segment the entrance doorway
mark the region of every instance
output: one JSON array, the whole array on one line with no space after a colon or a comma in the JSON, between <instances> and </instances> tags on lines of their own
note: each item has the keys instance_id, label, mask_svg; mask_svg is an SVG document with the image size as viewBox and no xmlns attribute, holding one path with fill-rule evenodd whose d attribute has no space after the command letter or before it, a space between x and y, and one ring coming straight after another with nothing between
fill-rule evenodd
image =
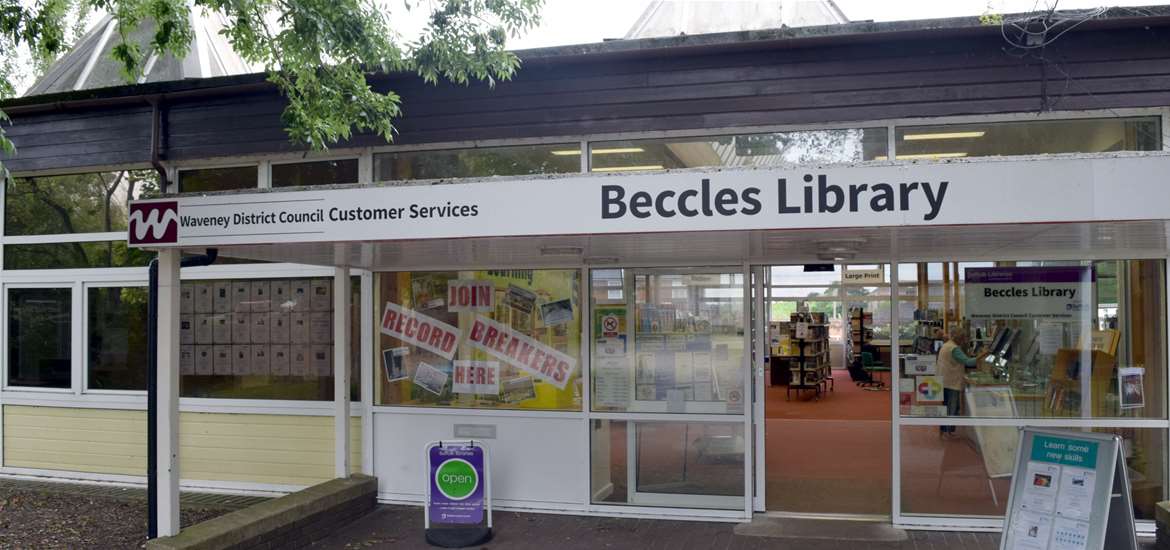
<instances>
[{"instance_id":1,"label":"entrance doorway","mask_svg":"<svg viewBox=\"0 0 1170 550\"><path fill-rule=\"evenodd\" d=\"M883 266L812 265L808 266L770 266L763 269L764 365L758 393L763 399L764 468L765 509L770 512L794 514L889 516L891 512L891 403L889 337L889 284L883 284Z\"/></svg>"}]
</instances>

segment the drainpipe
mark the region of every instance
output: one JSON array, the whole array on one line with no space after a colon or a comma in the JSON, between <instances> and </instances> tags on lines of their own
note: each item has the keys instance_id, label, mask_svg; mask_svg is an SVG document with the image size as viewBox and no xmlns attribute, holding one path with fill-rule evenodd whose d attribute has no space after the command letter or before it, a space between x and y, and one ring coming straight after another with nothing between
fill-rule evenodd
<instances>
[{"instance_id":1,"label":"drainpipe","mask_svg":"<svg viewBox=\"0 0 1170 550\"><path fill-rule=\"evenodd\" d=\"M169 185L167 172L161 161L162 120L161 109L160 105L164 96L154 96L147 99L152 108L151 145L151 165L155 169L159 176L160 191L167 192Z\"/></svg>"},{"instance_id":2,"label":"drainpipe","mask_svg":"<svg viewBox=\"0 0 1170 550\"><path fill-rule=\"evenodd\" d=\"M148 539L158 538L158 519L157 502L158 498L157 425L158 390L157 386L158 352L158 261L157 257L149 263L148 304L148 356L146 388L147 392L147 453L148 515ZM186 257L181 260L180 267L194 267L211 265L217 258L218 250L210 247L204 255ZM176 368L173 364L168 368Z\"/></svg>"}]
</instances>

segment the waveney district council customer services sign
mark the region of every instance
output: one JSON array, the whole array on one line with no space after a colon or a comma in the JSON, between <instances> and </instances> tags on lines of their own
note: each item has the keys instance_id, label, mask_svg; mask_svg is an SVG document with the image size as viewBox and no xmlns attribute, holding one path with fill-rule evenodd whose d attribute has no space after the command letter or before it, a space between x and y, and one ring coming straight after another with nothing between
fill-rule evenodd
<instances>
[{"instance_id":1,"label":"waveney district council customer services sign","mask_svg":"<svg viewBox=\"0 0 1170 550\"><path fill-rule=\"evenodd\" d=\"M1004 160L849 167L667 172L626 175L598 175L434 185L391 186L181 197L131 203L129 244L149 247L574 234L594 234L720 230L974 224L1162 219L1170 199L1170 186L1163 185L1165 174L1170 172L1170 156Z\"/></svg>"}]
</instances>

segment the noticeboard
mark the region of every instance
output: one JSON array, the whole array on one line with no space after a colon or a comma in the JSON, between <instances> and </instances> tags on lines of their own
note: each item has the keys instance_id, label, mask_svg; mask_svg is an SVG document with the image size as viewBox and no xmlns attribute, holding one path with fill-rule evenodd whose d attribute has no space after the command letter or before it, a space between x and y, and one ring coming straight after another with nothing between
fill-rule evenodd
<instances>
[{"instance_id":1,"label":"noticeboard","mask_svg":"<svg viewBox=\"0 0 1170 550\"><path fill-rule=\"evenodd\" d=\"M1021 433L1000 550L1136 550L1136 536L1129 482L1119 437L1111 434L1033 429L1024 427Z\"/></svg>"}]
</instances>

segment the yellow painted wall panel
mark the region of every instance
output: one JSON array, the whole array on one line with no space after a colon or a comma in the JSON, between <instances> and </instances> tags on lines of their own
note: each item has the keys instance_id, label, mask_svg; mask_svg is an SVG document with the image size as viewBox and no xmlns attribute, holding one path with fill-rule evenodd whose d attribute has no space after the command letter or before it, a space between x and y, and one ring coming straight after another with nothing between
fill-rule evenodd
<instances>
[{"instance_id":1,"label":"yellow painted wall panel","mask_svg":"<svg viewBox=\"0 0 1170 550\"><path fill-rule=\"evenodd\" d=\"M290 485L308 485L331 479L333 472L333 418L325 416L306 416L211 413L182 413L180 417L180 466L182 479ZM3 416L4 466L108 474L145 475L145 412L139 411L23 406L5 406ZM361 471L361 418L351 420L351 471Z\"/></svg>"}]
</instances>

